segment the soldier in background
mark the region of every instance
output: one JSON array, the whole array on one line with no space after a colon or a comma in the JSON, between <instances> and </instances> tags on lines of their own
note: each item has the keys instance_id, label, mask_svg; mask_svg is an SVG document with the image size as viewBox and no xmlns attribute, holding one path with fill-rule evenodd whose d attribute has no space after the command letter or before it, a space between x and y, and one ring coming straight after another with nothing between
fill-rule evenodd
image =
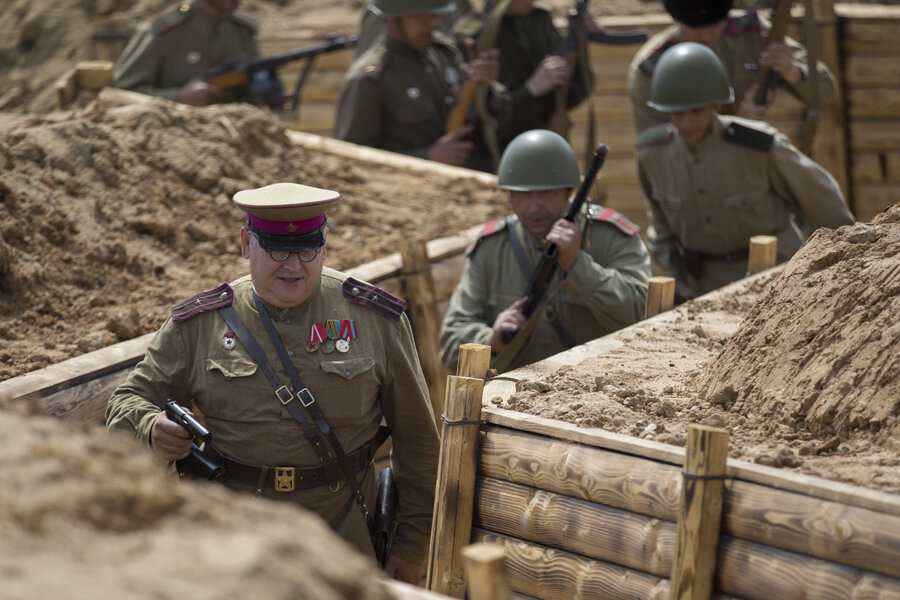
<instances>
[{"instance_id":1,"label":"soldier in background","mask_svg":"<svg viewBox=\"0 0 900 600\"><path fill-rule=\"evenodd\" d=\"M749 240L753 235L770 235L778 237L778 260L783 261L793 255L805 239L798 224L810 233L820 227L834 228L855 222L836 181L828 172L794 147L786 136L764 122L717 114L716 106L729 103L735 98L720 60L709 47L686 41L667 50L657 63L650 92L650 106L671 118L671 123L652 127L637 136L636 153L638 177L649 207L647 240L654 261L664 275L676 278L676 299L681 302L746 276Z\"/></svg>"},{"instance_id":2,"label":"soldier in background","mask_svg":"<svg viewBox=\"0 0 900 600\"><path fill-rule=\"evenodd\" d=\"M260 106L265 105L262 97L248 86L225 90L205 82L201 78L209 69L226 64L256 59L260 56L256 23L246 15L236 12L241 0L188 0L164 12L150 22L142 24L130 40L114 67L112 86L202 107L215 102L249 102Z\"/></svg>"},{"instance_id":3,"label":"soldier in background","mask_svg":"<svg viewBox=\"0 0 900 600\"><path fill-rule=\"evenodd\" d=\"M581 179L575 155L566 139L545 129L522 133L507 146L500 161L498 188L506 190L515 215L487 224L480 238L468 250L465 268L443 321L440 336L442 362L448 369L455 369L461 343L488 344L496 355L507 346L502 334L518 330L526 324L521 309L524 294L547 243L553 241L560 247L557 258L559 267L550 282L549 302L510 368L532 363L624 327L643 318L650 270L650 257L638 233L639 228L614 210L590 204L574 223L564 219L572 190L579 187Z\"/></svg>"},{"instance_id":4,"label":"soldier in background","mask_svg":"<svg viewBox=\"0 0 900 600\"><path fill-rule=\"evenodd\" d=\"M452 0L376 0L372 7L387 23L388 34L352 64L340 89L335 129L335 138L453 165L489 171L495 169L479 126L465 125L450 132L445 131L447 117L457 100L464 80L469 79L490 84L488 99L489 111L499 120L509 113L509 93L496 81L499 64L496 50L482 53L468 65L452 39L436 31L439 16L454 11Z\"/></svg>"},{"instance_id":5,"label":"soldier in background","mask_svg":"<svg viewBox=\"0 0 900 600\"><path fill-rule=\"evenodd\" d=\"M771 25L755 12L730 12L732 0L664 0L664 6L676 23L649 39L633 58L629 68L628 87L635 129L638 133L654 125L666 123L668 118L646 104L650 94L651 79L661 56L671 46L684 41L699 43L711 48L719 56L735 95L734 105L723 106L720 112L758 120L766 120L766 107L754 103L752 97L756 90L755 80L760 67L767 67L778 74L778 85L806 103L809 72L806 49L790 38L766 46L764 42ZM820 98L823 105L837 100L837 85L829 69L820 60L815 69Z\"/></svg>"},{"instance_id":6,"label":"soldier in background","mask_svg":"<svg viewBox=\"0 0 900 600\"><path fill-rule=\"evenodd\" d=\"M168 397L187 407L195 405L203 415L214 446L224 457L225 485L232 489L298 504L318 514L348 542L367 555L375 555L363 511L375 512L375 470L371 461L386 435L381 419L389 426L392 441L391 462L397 489L397 529L385 569L388 575L415 585L423 575L432 518L439 441L427 389L402 301L382 290L325 267L326 209L338 201L338 193L291 183L280 183L236 193L233 203L247 214L240 232L240 250L249 263L250 274L200 294L176 306L149 345L145 356L109 400L106 416L107 427L139 438L164 460L184 459L191 447L189 435L162 410ZM337 439L347 458L343 461L332 438Z\"/></svg>"}]
</instances>

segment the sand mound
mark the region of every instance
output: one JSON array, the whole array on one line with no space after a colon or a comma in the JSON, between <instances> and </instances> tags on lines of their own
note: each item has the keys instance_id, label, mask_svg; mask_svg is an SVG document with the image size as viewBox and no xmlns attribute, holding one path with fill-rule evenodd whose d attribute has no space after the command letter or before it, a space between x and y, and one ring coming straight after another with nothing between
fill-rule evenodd
<instances>
[{"instance_id":1,"label":"sand mound","mask_svg":"<svg viewBox=\"0 0 900 600\"><path fill-rule=\"evenodd\" d=\"M337 600L342 599L375 600L390 597L378 583L375 562L361 555L334 535L321 519L295 506L234 493L221 486L178 481L164 473L164 466L131 439L94 428L75 428L48 417L26 416L0 406L0 470L5 484L0 488L0 567L3 581L2 597L9 600L48 598L93 599L101 598L208 599L248 598Z\"/></svg>"},{"instance_id":2,"label":"sand mound","mask_svg":"<svg viewBox=\"0 0 900 600\"><path fill-rule=\"evenodd\" d=\"M290 142L283 124L248 104L194 108L156 100L124 107L110 107L95 102L86 108L44 116L26 115L6 119L0 139L0 353L0 380L155 330L167 315L168 308L184 297L246 273L237 233L243 216L229 201L236 191L284 180L341 191L341 202L329 213L328 264L343 270L396 252L399 239L436 239L488 221L507 210L505 199L491 187L471 180L420 174L411 186L409 172L306 150Z\"/></svg>"},{"instance_id":3,"label":"sand mound","mask_svg":"<svg viewBox=\"0 0 900 600\"><path fill-rule=\"evenodd\" d=\"M900 222L900 203L867 224L860 223L835 230L822 229L810 238L746 316L738 332L726 344L719 358L711 365L705 398L739 414L762 413L777 421L801 423L817 435L846 435L855 430L877 431L896 425L900 413Z\"/></svg>"}]
</instances>

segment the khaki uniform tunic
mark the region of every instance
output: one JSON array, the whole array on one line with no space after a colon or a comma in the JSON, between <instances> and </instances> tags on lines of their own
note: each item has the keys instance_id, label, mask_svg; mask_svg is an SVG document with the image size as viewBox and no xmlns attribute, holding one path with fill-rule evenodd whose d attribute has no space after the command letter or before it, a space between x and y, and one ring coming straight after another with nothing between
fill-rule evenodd
<instances>
[{"instance_id":1,"label":"khaki uniform tunic","mask_svg":"<svg viewBox=\"0 0 900 600\"><path fill-rule=\"evenodd\" d=\"M353 63L341 87L336 120L335 138L427 159L428 148L444 134L446 119L458 96L467 67L460 52L447 37L435 31L433 44L419 52L388 35ZM486 171L493 171L493 162L483 142L482 134L477 127L471 137L476 146L465 166ZM495 83L491 88L489 103L492 114L504 115L509 113L509 94L503 86Z\"/></svg>"},{"instance_id":2,"label":"khaki uniform tunic","mask_svg":"<svg viewBox=\"0 0 900 600\"><path fill-rule=\"evenodd\" d=\"M535 7L529 14L520 16L506 16L501 19L495 47L500 50L500 70L499 81L509 90L512 100L512 114L499 141L501 150L517 135L528 130L547 127L555 107L555 90L536 99L524 86L545 57L558 54L564 39L555 26L549 9ZM566 98L566 109L572 109L585 99L587 95L583 79L580 75L580 62L574 65L574 76L568 87ZM484 24L485 16L464 18L457 27L457 35L462 43L464 38L474 36Z\"/></svg>"},{"instance_id":3,"label":"khaki uniform tunic","mask_svg":"<svg viewBox=\"0 0 900 600\"><path fill-rule=\"evenodd\" d=\"M201 0L192 0L175 7L150 23L143 24L131 39L114 67L112 86L175 100L180 88L192 79L202 77L210 68L259 58L256 24L248 17L240 14L219 15L206 8ZM246 88L234 88L225 92L217 101L222 102L246 101L261 104L259 96Z\"/></svg>"},{"instance_id":4,"label":"khaki uniform tunic","mask_svg":"<svg viewBox=\"0 0 900 600\"><path fill-rule=\"evenodd\" d=\"M343 298L341 285L345 275L325 267L319 289L302 305L285 309L265 305L305 385L310 389L347 454L373 438L383 417L392 430L392 461L399 496L398 527L392 553L414 563L423 562L429 540L437 464L438 434L408 321L404 314L398 323ZM321 462L297 423L275 396L272 386L239 341L229 349L223 341L231 329L218 312L212 309L180 322L167 320L150 344L144 358L111 397L107 411L107 426L149 441L152 422L168 397L188 407L195 402L212 434L212 444L227 457L247 464L313 466ZM263 496L293 501L321 515L343 537L371 556L373 550L362 514L345 483L334 494L327 485L283 494L267 487ZM233 308L265 351L278 378L290 387L290 380L272 346L254 304L250 276L235 280ZM329 319L354 319L357 335L346 353L305 352L313 325ZM375 475L372 467L357 475L370 508L374 505ZM248 490L255 487L226 482L229 487Z\"/></svg>"},{"instance_id":5,"label":"khaki uniform tunic","mask_svg":"<svg viewBox=\"0 0 900 600\"><path fill-rule=\"evenodd\" d=\"M730 14L726 19L725 30L713 49L721 60L725 69L729 83L734 89L735 105L720 107L722 114L732 114L757 77L759 55L765 46L764 38L771 26L754 12L744 13L737 11ZM644 44L629 65L628 86L635 131L640 132L652 126L668 122L667 115L646 105L650 97L651 79L657 62L664 51L683 40L678 24L674 24L655 35ZM806 49L790 38L785 38L785 42L793 48L793 58L803 74L801 81L794 87L778 77L778 86L803 101L807 101L808 62ZM824 105L837 100L837 87L833 76L827 67L820 60L817 65L819 100Z\"/></svg>"},{"instance_id":6,"label":"khaki uniform tunic","mask_svg":"<svg viewBox=\"0 0 900 600\"><path fill-rule=\"evenodd\" d=\"M613 210L594 205L591 210L598 216L590 220L583 238L582 250L568 275L559 267L551 280L550 291L562 281L559 291L550 302L550 307L578 345L629 325L643 318L650 270L649 253L637 233L639 229ZM531 273L523 273L512 250L504 221L489 223L485 233L470 252L459 284L451 296L450 305L443 321L440 336L442 362L448 369L455 369L460 345L466 343L489 344L493 324L500 313L523 296L529 283ZM545 313L536 325L522 351L509 368L533 363L567 349ZM530 234L515 218L514 231L521 243L533 271L538 263L545 244Z\"/></svg>"},{"instance_id":7,"label":"khaki uniform tunic","mask_svg":"<svg viewBox=\"0 0 900 600\"><path fill-rule=\"evenodd\" d=\"M710 134L694 147L687 145L670 124L651 129L639 137L636 152L638 177L649 206L648 244L654 261L665 275L673 277L699 295L746 276L747 256L730 261L724 255L745 252L753 235L773 235L778 237L778 257L781 262L792 256L804 240L793 219L798 218L810 233L820 227L834 228L855 222L837 183L829 173L794 147L786 136L764 122L715 115ZM687 274L675 248L676 239L686 249L706 255L699 280Z\"/></svg>"}]
</instances>

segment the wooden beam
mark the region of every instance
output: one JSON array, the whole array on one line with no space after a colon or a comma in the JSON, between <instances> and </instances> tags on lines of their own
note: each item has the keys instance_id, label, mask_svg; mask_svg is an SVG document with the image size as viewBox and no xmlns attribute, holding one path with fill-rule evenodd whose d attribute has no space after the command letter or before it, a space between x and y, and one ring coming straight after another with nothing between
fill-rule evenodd
<instances>
[{"instance_id":1,"label":"wooden beam","mask_svg":"<svg viewBox=\"0 0 900 600\"><path fill-rule=\"evenodd\" d=\"M446 376L449 374L440 361L439 333L440 325L437 314L434 286L425 240L401 240L400 251L404 268L403 281L406 297L409 303L409 308L419 359L429 390L433 410L437 426L440 427L440 415L442 414Z\"/></svg>"},{"instance_id":2,"label":"wooden beam","mask_svg":"<svg viewBox=\"0 0 900 600\"><path fill-rule=\"evenodd\" d=\"M682 503L677 525L676 550L671 579L671 599L676 600L708 600L712 596L716 557L722 510L722 496L728 449L728 431L700 425L690 425L688 429L684 470L685 480L682 487Z\"/></svg>"},{"instance_id":3,"label":"wooden beam","mask_svg":"<svg viewBox=\"0 0 900 600\"><path fill-rule=\"evenodd\" d=\"M659 276L654 276L649 279L648 284L648 288L645 318L649 318L673 308L674 304L675 279L671 277Z\"/></svg>"},{"instance_id":4,"label":"wooden beam","mask_svg":"<svg viewBox=\"0 0 900 600\"><path fill-rule=\"evenodd\" d=\"M478 434L481 415L481 396L484 382L480 379L450 376L448 380L438 469L436 494L426 578L427 589L461 599L465 591L464 570L461 551L470 542Z\"/></svg>"},{"instance_id":5,"label":"wooden beam","mask_svg":"<svg viewBox=\"0 0 900 600\"><path fill-rule=\"evenodd\" d=\"M773 267L777 264L777 240L776 236L760 235L750 237L749 257L748 262L748 274L753 275L769 269Z\"/></svg>"},{"instance_id":6,"label":"wooden beam","mask_svg":"<svg viewBox=\"0 0 900 600\"><path fill-rule=\"evenodd\" d=\"M491 351L491 347L486 345L470 343L468 344L462 344L460 348L456 375L464 377L469 377L483 379L486 377L490 365Z\"/></svg>"},{"instance_id":7,"label":"wooden beam","mask_svg":"<svg viewBox=\"0 0 900 600\"><path fill-rule=\"evenodd\" d=\"M472 600L510 600L510 591L506 583L504 571L505 549L503 545L484 542L470 545L463 549L467 582L467 599Z\"/></svg>"}]
</instances>

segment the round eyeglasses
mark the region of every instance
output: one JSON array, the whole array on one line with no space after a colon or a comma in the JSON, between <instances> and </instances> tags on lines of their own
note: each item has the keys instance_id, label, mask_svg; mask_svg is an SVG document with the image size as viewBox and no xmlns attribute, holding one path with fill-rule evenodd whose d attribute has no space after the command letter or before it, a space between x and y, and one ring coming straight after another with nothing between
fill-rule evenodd
<instances>
[{"instance_id":1,"label":"round eyeglasses","mask_svg":"<svg viewBox=\"0 0 900 600\"><path fill-rule=\"evenodd\" d=\"M256 244L268 254L273 261L281 263L287 261L291 254L296 254L301 262L306 263L313 261L317 256L322 248L306 249L294 252L283 250L266 250L262 248L258 237L255 233L251 232L251 237L255 240Z\"/></svg>"}]
</instances>

